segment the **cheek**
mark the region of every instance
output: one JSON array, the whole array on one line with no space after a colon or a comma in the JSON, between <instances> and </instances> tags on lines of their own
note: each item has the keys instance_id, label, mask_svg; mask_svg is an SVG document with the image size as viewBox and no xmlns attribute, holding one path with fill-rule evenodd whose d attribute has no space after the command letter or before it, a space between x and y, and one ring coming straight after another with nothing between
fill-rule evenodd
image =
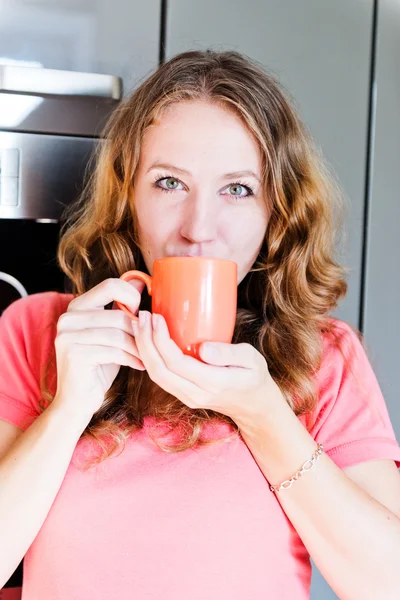
<instances>
[{"instance_id":1,"label":"cheek","mask_svg":"<svg viewBox=\"0 0 400 600\"><path fill-rule=\"evenodd\" d=\"M144 221L144 225L139 226L139 237L143 246L147 248L151 248L155 247L159 244L160 240L160 233L158 230L158 226L150 227L148 225L148 221Z\"/></svg>"},{"instance_id":2,"label":"cheek","mask_svg":"<svg viewBox=\"0 0 400 600\"><path fill-rule=\"evenodd\" d=\"M157 222L152 216L152 211L148 204L140 203L136 208L137 226L139 239L142 246L147 247L152 245L155 237L155 233L154 228L149 227L149 223Z\"/></svg>"},{"instance_id":3,"label":"cheek","mask_svg":"<svg viewBox=\"0 0 400 600\"><path fill-rule=\"evenodd\" d=\"M137 213L138 223L139 238L144 247L156 252L165 244L171 234L171 230L173 230L173 224L169 215L164 214L158 210L149 202Z\"/></svg>"},{"instance_id":4,"label":"cheek","mask_svg":"<svg viewBox=\"0 0 400 600\"><path fill-rule=\"evenodd\" d=\"M225 235L229 241L231 247L253 252L260 246L264 239L267 225L267 216L262 210L253 210L251 211L244 211L239 215L235 215L235 219L231 219L225 226Z\"/></svg>"}]
</instances>

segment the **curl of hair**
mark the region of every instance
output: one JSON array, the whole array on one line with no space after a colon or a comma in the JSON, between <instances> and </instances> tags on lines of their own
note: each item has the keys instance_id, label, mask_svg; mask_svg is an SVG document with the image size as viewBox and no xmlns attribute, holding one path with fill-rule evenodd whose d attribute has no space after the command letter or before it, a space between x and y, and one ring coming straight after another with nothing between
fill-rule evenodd
<instances>
[{"instance_id":1,"label":"curl of hair","mask_svg":"<svg viewBox=\"0 0 400 600\"><path fill-rule=\"evenodd\" d=\"M138 269L147 272L140 249L133 196L134 184L143 134L167 107L176 102L199 101L215 103L227 110L234 111L258 142L263 159L262 181L264 196L270 207L270 217L261 251L251 270L239 285L237 316L233 343L244 342L252 344L266 359L270 373L296 415L310 413L316 405L317 393L313 377L322 363L322 332L334 332L333 320L327 317L347 291L344 269L335 259L344 212L344 197L335 178L326 165L321 153L288 99L289 94L272 74L255 61L234 51L197 50L181 53L159 67L132 93L121 102L108 121L88 169L95 163L78 200L67 208L61 229L57 257L60 267L72 283L72 294L81 295L106 278L118 277L127 270ZM163 444L158 437L152 439L166 452L179 452L198 444L213 443L202 438L202 425L215 419L230 424L233 434L239 429L231 418L210 410L190 408L152 382L146 373L122 366L99 410L95 413L82 435L98 442L102 452L91 464L102 460L123 446L127 436L142 427L145 415L155 416L175 431L179 426L183 434L177 444ZM53 399L44 380L41 392L47 404ZM142 306L150 311L150 299L145 289L142 296Z\"/></svg>"}]
</instances>

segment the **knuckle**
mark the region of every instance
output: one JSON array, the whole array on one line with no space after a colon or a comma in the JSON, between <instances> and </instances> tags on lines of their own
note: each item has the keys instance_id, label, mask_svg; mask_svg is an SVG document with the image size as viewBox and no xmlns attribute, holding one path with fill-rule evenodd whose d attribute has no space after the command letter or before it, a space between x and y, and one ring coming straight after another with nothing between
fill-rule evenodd
<instances>
[{"instance_id":1,"label":"knuckle","mask_svg":"<svg viewBox=\"0 0 400 600\"><path fill-rule=\"evenodd\" d=\"M77 305L78 302L79 304L79 297L74 297L69 303L67 308L67 312L69 312L74 311Z\"/></svg>"},{"instance_id":2,"label":"knuckle","mask_svg":"<svg viewBox=\"0 0 400 600\"><path fill-rule=\"evenodd\" d=\"M57 332L61 332L66 324L66 320L68 319L68 315L66 313L62 313L64 314L61 314L57 322Z\"/></svg>"},{"instance_id":3,"label":"knuckle","mask_svg":"<svg viewBox=\"0 0 400 600\"><path fill-rule=\"evenodd\" d=\"M128 334L124 331L121 329L116 329L113 331L113 335L116 342L117 343L122 346L125 346L128 340Z\"/></svg>"},{"instance_id":4,"label":"knuckle","mask_svg":"<svg viewBox=\"0 0 400 600\"><path fill-rule=\"evenodd\" d=\"M66 343L67 338L68 340L68 333L64 331L62 331L57 334L57 335L54 342L56 346L64 346Z\"/></svg>"},{"instance_id":5,"label":"knuckle","mask_svg":"<svg viewBox=\"0 0 400 600\"><path fill-rule=\"evenodd\" d=\"M118 279L116 278L111 278L111 277L102 281L101 284L105 289L108 293L113 294L113 292L117 289L118 283L117 284Z\"/></svg>"},{"instance_id":6,"label":"knuckle","mask_svg":"<svg viewBox=\"0 0 400 600\"><path fill-rule=\"evenodd\" d=\"M259 353L256 351L255 347L250 344L246 342L244 342L238 345L243 348L243 351L252 361L254 365L255 366L259 365L259 361L260 357Z\"/></svg>"},{"instance_id":7,"label":"knuckle","mask_svg":"<svg viewBox=\"0 0 400 600\"><path fill-rule=\"evenodd\" d=\"M183 372L184 373L179 367L181 366L175 362L167 355L163 357L163 358L166 368L171 371L175 372L179 374Z\"/></svg>"},{"instance_id":8,"label":"knuckle","mask_svg":"<svg viewBox=\"0 0 400 600\"><path fill-rule=\"evenodd\" d=\"M104 279L96 286L98 290L105 294L109 296L113 296L113 294L116 288L115 282L115 278L111 277L107 277L107 279Z\"/></svg>"},{"instance_id":9,"label":"knuckle","mask_svg":"<svg viewBox=\"0 0 400 600\"><path fill-rule=\"evenodd\" d=\"M127 352L122 349L117 349L117 353L118 359L123 365L126 362L127 358Z\"/></svg>"},{"instance_id":10,"label":"knuckle","mask_svg":"<svg viewBox=\"0 0 400 600\"><path fill-rule=\"evenodd\" d=\"M121 329L127 329L128 331L132 331L133 335L132 320L124 311L120 310L119 311L115 311L117 316L117 322Z\"/></svg>"},{"instance_id":11,"label":"knuckle","mask_svg":"<svg viewBox=\"0 0 400 600\"><path fill-rule=\"evenodd\" d=\"M150 376L152 380L158 383L158 382L162 381L164 374L164 369L158 366L150 366L148 370Z\"/></svg>"}]
</instances>

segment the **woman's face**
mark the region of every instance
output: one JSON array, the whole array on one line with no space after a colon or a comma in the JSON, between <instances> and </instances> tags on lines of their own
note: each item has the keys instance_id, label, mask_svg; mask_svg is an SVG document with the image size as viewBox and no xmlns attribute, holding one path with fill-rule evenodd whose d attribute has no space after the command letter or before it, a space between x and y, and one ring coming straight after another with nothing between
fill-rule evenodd
<instances>
[{"instance_id":1,"label":"woman's face","mask_svg":"<svg viewBox=\"0 0 400 600\"><path fill-rule=\"evenodd\" d=\"M148 270L151 275L154 260L162 257L192 255L234 260L238 266L238 284L244 278L256 260L264 238L269 216L260 181L261 173L261 156L257 143L236 115L213 104L199 101L188 101L171 105L162 114L161 118L146 130L142 143L140 160L134 183L134 199L138 221L138 231L143 257ZM240 171L250 171L244 175Z\"/></svg>"}]
</instances>

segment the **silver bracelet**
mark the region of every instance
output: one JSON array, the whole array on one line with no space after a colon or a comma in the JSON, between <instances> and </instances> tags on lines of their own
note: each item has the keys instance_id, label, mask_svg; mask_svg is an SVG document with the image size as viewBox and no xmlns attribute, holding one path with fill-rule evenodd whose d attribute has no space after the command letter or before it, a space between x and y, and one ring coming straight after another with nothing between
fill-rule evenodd
<instances>
[{"instance_id":1,"label":"silver bracelet","mask_svg":"<svg viewBox=\"0 0 400 600\"><path fill-rule=\"evenodd\" d=\"M301 469L294 474L291 479L283 481L281 484L276 486L270 485L270 490L274 492L279 491L290 488L295 481L299 479L305 472L310 470L313 466L318 457L322 454L323 450L323 445L319 443L317 448L313 454L311 459L309 459L302 465Z\"/></svg>"}]
</instances>

